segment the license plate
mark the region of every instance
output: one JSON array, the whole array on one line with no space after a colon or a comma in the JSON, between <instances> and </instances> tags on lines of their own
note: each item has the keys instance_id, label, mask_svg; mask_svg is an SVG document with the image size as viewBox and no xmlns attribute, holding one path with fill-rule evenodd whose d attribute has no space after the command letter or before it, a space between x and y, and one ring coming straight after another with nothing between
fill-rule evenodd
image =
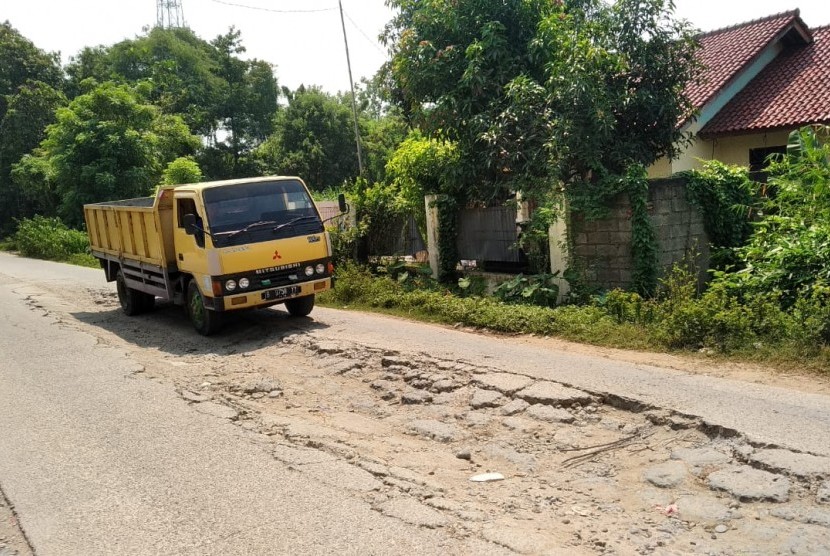
<instances>
[{"instance_id":1,"label":"license plate","mask_svg":"<svg viewBox=\"0 0 830 556\"><path fill-rule=\"evenodd\" d=\"M264 291L261 295L263 301L279 300L297 295L301 292L300 286L291 286L289 287L285 287Z\"/></svg>"}]
</instances>

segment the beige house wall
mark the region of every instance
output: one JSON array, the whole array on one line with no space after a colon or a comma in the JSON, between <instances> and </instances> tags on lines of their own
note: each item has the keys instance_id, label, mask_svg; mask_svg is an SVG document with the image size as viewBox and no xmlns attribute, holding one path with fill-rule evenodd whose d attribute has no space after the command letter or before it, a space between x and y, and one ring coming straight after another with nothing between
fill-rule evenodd
<instances>
[{"instance_id":1,"label":"beige house wall","mask_svg":"<svg viewBox=\"0 0 830 556\"><path fill-rule=\"evenodd\" d=\"M765 133L723 137L711 140L696 138L692 144L677 159L670 161L664 158L658 161L648 169L648 178L668 178L677 173L693 169L699 169L702 165L702 161L715 159L727 164L743 166L749 166L749 149L787 145L790 130Z\"/></svg>"}]
</instances>

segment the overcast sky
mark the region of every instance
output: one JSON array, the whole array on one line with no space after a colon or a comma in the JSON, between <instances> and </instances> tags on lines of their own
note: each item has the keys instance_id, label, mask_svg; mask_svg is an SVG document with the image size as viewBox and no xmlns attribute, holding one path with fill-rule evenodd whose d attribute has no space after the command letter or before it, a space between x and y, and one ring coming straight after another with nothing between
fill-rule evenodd
<instances>
[{"instance_id":1,"label":"overcast sky","mask_svg":"<svg viewBox=\"0 0 830 556\"><path fill-rule=\"evenodd\" d=\"M240 30L248 56L265 60L275 65L278 82L293 89L302 83L319 85L329 92L348 89L349 83L340 17L337 0L179 0L187 23L198 35L208 40L225 33L232 24ZM141 34L143 28L156 22L156 0L0 0L0 21L7 20L24 35L45 51L61 51L64 61L85 46L107 45ZM811 27L830 24L830 0L676 0L677 15L687 19L704 31L722 27L799 7L803 20ZM385 49L375 40L392 14L382 0L342 0L354 78L371 77L385 59Z\"/></svg>"}]
</instances>

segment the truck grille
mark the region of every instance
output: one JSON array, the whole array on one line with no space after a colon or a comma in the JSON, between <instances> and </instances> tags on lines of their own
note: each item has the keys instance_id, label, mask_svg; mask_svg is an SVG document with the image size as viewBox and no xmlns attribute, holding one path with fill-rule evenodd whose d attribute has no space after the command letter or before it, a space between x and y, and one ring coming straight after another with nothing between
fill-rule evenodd
<instances>
[{"instance_id":1,"label":"truck grille","mask_svg":"<svg viewBox=\"0 0 830 556\"><path fill-rule=\"evenodd\" d=\"M278 269L260 269L259 273L252 271L247 273L232 275L226 275L218 278L222 282L225 295L232 295L276 287L286 286L330 277L328 270L329 258L299 263L296 267ZM225 281L232 279L238 282L241 277L247 277L250 281L250 286L244 290L239 288L231 292L224 289ZM315 273L311 278L306 276L304 270L308 265L314 267L322 263L326 268L326 272L322 274Z\"/></svg>"}]
</instances>

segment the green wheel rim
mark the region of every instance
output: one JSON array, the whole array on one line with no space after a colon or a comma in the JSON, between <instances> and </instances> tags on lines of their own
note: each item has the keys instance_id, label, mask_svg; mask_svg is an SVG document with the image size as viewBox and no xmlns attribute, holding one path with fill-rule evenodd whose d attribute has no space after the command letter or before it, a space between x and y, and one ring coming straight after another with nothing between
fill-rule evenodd
<instances>
[{"instance_id":1,"label":"green wheel rim","mask_svg":"<svg viewBox=\"0 0 830 556\"><path fill-rule=\"evenodd\" d=\"M201 327L204 323L205 314L204 313L205 310L203 301L200 294L197 290L192 296L190 302L191 317L194 323L197 327Z\"/></svg>"}]
</instances>

